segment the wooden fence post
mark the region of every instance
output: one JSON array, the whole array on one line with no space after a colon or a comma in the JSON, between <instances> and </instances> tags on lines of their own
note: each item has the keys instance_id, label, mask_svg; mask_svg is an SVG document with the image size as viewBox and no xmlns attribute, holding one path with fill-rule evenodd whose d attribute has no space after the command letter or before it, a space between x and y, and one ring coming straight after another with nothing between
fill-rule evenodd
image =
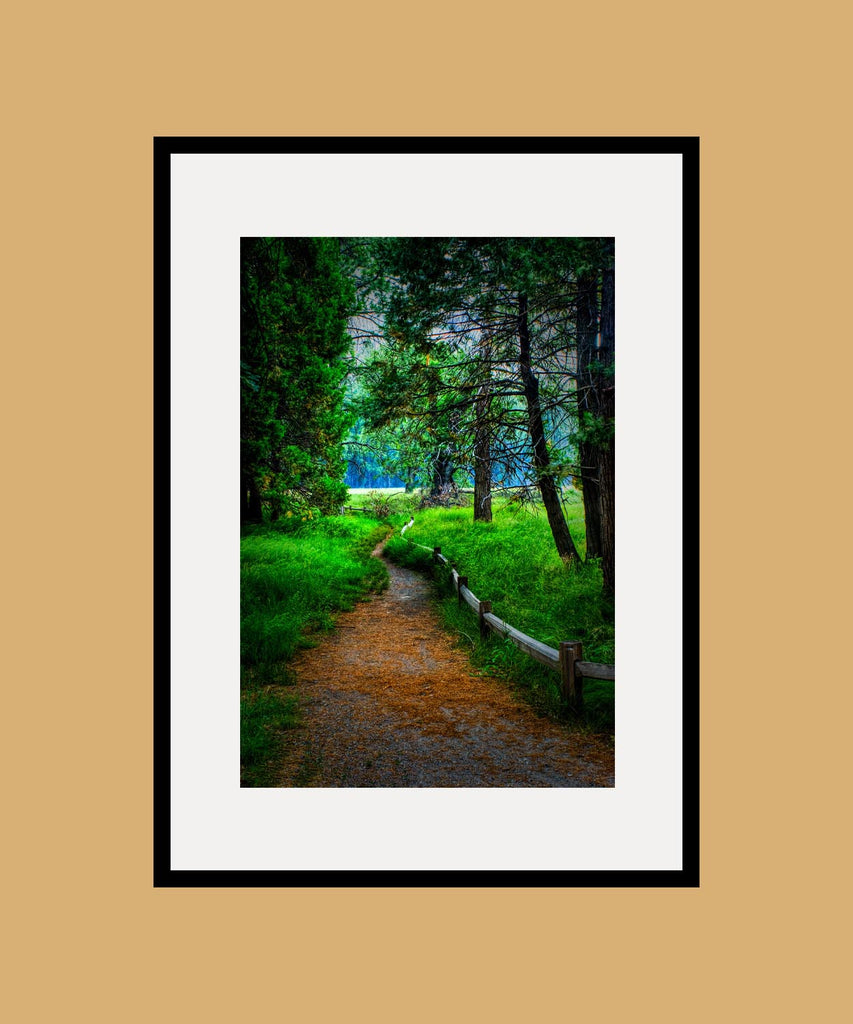
<instances>
[{"instance_id":1,"label":"wooden fence post","mask_svg":"<svg viewBox=\"0 0 853 1024\"><path fill-rule=\"evenodd\" d=\"M458 602L459 607L461 607L463 603L463 598L461 594L461 590L463 586L467 587L468 583L468 577L460 575L458 578L458 586L457 590Z\"/></svg>"},{"instance_id":2,"label":"wooden fence post","mask_svg":"<svg viewBox=\"0 0 853 1024\"><path fill-rule=\"evenodd\" d=\"M479 619L480 633L482 639L488 638L490 632L490 628L485 618L485 613L492 613L492 605L491 601L479 601L478 615Z\"/></svg>"},{"instance_id":3,"label":"wooden fence post","mask_svg":"<svg viewBox=\"0 0 853 1024\"><path fill-rule=\"evenodd\" d=\"M583 660L582 655L582 644L578 642L561 642L559 646L561 688L563 697L573 712L579 715L583 713L583 679L576 671L576 662Z\"/></svg>"}]
</instances>

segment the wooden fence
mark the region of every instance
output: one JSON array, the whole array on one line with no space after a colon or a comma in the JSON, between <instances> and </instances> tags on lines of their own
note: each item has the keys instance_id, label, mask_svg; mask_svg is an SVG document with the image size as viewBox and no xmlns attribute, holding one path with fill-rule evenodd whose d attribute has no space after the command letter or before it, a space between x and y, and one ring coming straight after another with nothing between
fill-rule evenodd
<instances>
[{"instance_id":1,"label":"wooden fence","mask_svg":"<svg viewBox=\"0 0 853 1024\"><path fill-rule=\"evenodd\" d=\"M582 643L578 641L562 641L557 650L520 631L493 614L491 602L479 599L468 586L468 576L458 574L455 565L451 565L451 579L460 607L465 603L478 617L481 635L484 639L491 631L503 636L530 657L559 673L561 681L561 695L573 712L583 714L583 679L588 678L615 680L615 666L583 661ZM434 562L450 566L449 560L441 553L440 547L430 548L407 539L408 543L423 550L432 551ZM401 530L401 537L414 523L413 517Z\"/></svg>"}]
</instances>

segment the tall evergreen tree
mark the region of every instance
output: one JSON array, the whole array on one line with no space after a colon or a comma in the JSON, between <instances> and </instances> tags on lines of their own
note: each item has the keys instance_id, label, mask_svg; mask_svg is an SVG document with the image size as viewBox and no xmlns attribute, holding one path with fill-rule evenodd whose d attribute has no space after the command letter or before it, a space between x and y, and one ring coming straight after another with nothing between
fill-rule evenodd
<instances>
[{"instance_id":1,"label":"tall evergreen tree","mask_svg":"<svg viewBox=\"0 0 853 1024\"><path fill-rule=\"evenodd\" d=\"M579 562L579 556L570 533L563 511L555 472L552 467L546 438L540 399L539 383L531 364L531 346L529 322L528 298L526 294L520 294L518 300L519 365L524 389L533 459L539 489L558 554L566 562Z\"/></svg>"},{"instance_id":2,"label":"tall evergreen tree","mask_svg":"<svg viewBox=\"0 0 853 1024\"><path fill-rule=\"evenodd\" d=\"M601 522L598 450L591 437L583 432L584 419L597 414L596 388L597 374L595 367L599 335L599 306L600 272L588 271L578 277L576 305L577 373L577 410L580 427L578 431L578 465L583 494L587 557L601 557Z\"/></svg>"},{"instance_id":3,"label":"tall evergreen tree","mask_svg":"<svg viewBox=\"0 0 853 1024\"><path fill-rule=\"evenodd\" d=\"M603 270L602 279L600 386L599 416L602 429L602 437L599 449L599 472L603 583L605 591L613 595L615 588L615 384L614 375L615 331L615 272L612 265Z\"/></svg>"},{"instance_id":4,"label":"tall evergreen tree","mask_svg":"<svg viewBox=\"0 0 853 1024\"><path fill-rule=\"evenodd\" d=\"M354 299L351 281L341 271L340 247L336 239L288 238L245 238L241 244L241 522L259 522L264 508L275 519L292 501L329 511L344 499L342 441L348 423L342 409L345 366L343 358L351 344L345 326Z\"/></svg>"}]
</instances>

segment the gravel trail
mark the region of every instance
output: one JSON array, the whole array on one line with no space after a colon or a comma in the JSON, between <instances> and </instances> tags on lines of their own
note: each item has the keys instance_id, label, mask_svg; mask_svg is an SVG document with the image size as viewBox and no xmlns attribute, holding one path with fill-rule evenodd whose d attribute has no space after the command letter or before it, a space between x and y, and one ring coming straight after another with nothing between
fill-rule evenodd
<instances>
[{"instance_id":1,"label":"gravel trail","mask_svg":"<svg viewBox=\"0 0 853 1024\"><path fill-rule=\"evenodd\" d=\"M290 665L296 674L304 725L290 733L279 780L282 786L343 787L603 787L614 786L613 750L597 738L574 734L561 725L541 717L513 697L503 682L477 674L464 651L454 645L430 603L431 585L419 574L385 560L391 578L388 590L339 617L335 631L314 648L302 650Z\"/></svg>"}]
</instances>

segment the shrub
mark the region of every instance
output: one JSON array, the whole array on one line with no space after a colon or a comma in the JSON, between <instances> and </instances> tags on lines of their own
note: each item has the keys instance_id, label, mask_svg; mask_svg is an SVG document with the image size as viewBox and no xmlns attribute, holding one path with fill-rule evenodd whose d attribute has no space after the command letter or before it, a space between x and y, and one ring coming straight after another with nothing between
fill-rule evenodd
<instances>
[{"instance_id":1,"label":"shrub","mask_svg":"<svg viewBox=\"0 0 853 1024\"><path fill-rule=\"evenodd\" d=\"M362 505L370 514L380 519L386 519L391 515L394 510L390 496L376 490L372 490L364 497Z\"/></svg>"},{"instance_id":2,"label":"shrub","mask_svg":"<svg viewBox=\"0 0 853 1024\"><path fill-rule=\"evenodd\" d=\"M469 496L460 490L454 485L443 485L437 493L424 495L420 500L418 507L422 509L431 508L466 507L469 503Z\"/></svg>"}]
</instances>

